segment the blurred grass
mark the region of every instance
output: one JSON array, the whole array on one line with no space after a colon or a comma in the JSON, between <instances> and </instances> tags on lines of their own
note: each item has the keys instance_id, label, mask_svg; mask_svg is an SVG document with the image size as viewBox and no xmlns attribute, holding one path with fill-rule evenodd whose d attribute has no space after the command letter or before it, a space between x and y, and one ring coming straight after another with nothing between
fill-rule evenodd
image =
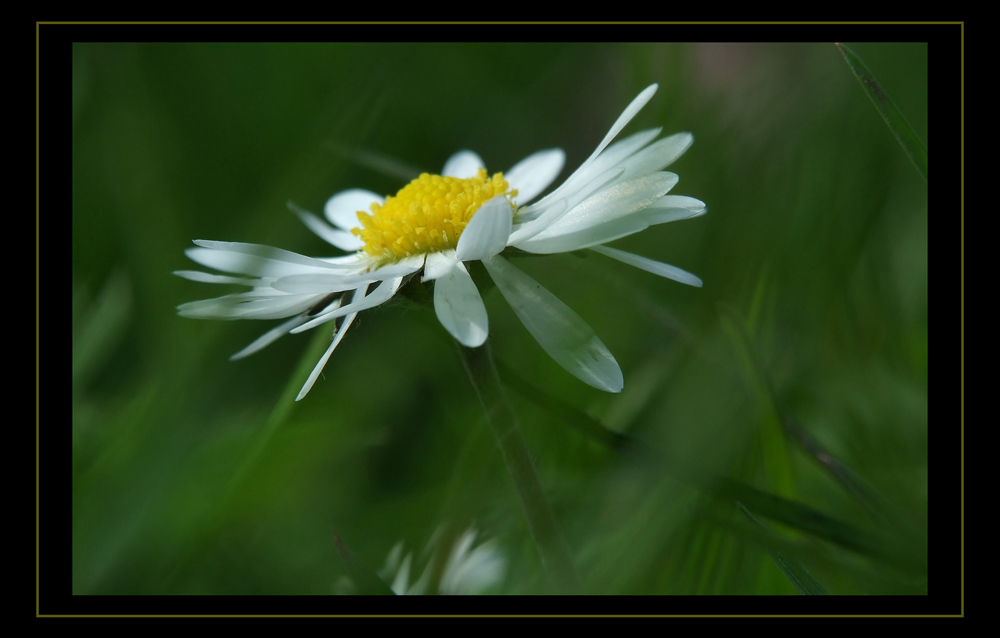
<instances>
[{"instance_id":1,"label":"blurred grass","mask_svg":"<svg viewBox=\"0 0 1000 638\"><path fill-rule=\"evenodd\" d=\"M794 594L798 591L767 552L792 558L831 594L927 592L920 559L885 560L771 521L763 535L732 502L708 496L688 480L693 474L726 477L875 535L886 525L856 491L870 487L896 518L927 534L927 189L832 45L464 44L426 45L316 44L78 44L73 48L73 593L333 594L347 571L330 534L335 528L362 564L377 568L398 540L422 548L443 523L497 539L509 562L503 593L550 591L498 454L459 358L430 310L402 301L359 317L307 399L291 406L277 428L270 416L329 335L291 336L240 362L227 359L271 326L271 322L203 322L176 317L175 305L229 291L176 278L169 273L192 266L182 253L193 238L260 242L308 254L333 254L284 207L288 199L316 211L331 193L354 186L392 194L402 185L401 171L437 171L454 150L474 148L493 170L504 170L535 150L558 146L568 151L567 174L586 157L630 99L654 80L661 90L625 132L652 126L695 133L695 146L671 168L681 176L675 191L707 202L708 216L649 229L613 245L690 270L706 282L697 290L597 257L562 255L516 262L588 321L622 366L626 389L613 397L584 386L545 355L494 290L485 293L495 353L516 374L509 395L589 593ZM927 139L927 45L851 43L922 139ZM860 486L854 491L785 432L785 413ZM599 438L638 440L655 462L616 453ZM684 459L685 474L664 472L667 459ZM574 414L587 416L582 430L565 425Z\"/></svg>"},{"instance_id":2,"label":"blurred grass","mask_svg":"<svg viewBox=\"0 0 1000 638\"><path fill-rule=\"evenodd\" d=\"M869 96L877 110L899 142L905 152L926 180L928 171L926 148L905 118L871 72L860 58L848 47L838 43L837 46L848 65L858 79L862 87Z\"/></svg>"}]
</instances>

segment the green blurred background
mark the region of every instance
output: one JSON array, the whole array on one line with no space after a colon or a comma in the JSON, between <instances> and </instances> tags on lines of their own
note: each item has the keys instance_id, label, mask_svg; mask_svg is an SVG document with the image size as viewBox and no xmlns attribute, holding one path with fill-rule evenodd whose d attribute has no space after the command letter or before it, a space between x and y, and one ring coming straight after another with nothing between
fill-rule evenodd
<instances>
[{"instance_id":1,"label":"green blurred background","mask_svg":"<svg viewBox=\"0 0 1000 638\"><path fill-rule=\"evenodd\" d=\"M329 195L352 186L393 194L417 171L437 172L454 151L474 148L492 171L505 170L535 150L559 146L568 152L564 178L586 158L630 100L653 81L660 91L623 134L654 126L694 133L694 146L670 168L681 177L674 192L706 201L708 215L652 228L612 245L693 271L706 282L698 290L596 256L557 255L514 262L584 317L614 354L625 376L623 393L606 395L569 376L540 349L494 288L485 293L494 354L509 369L507 390L588 593L796 593L779 557L798 563L831 593L925 593L927 482L927 187L832 44L459 44L437 45L303 44L76 44L73 49L73 593L337 594L358 591L333 543L333 529L363 563L378 571L399 541L414 554L414 575L471 525L504 567L488 593L551 592L502 460L456 350L430 310L401 301L361 314L305 401L290 402L330 338L328 328L290 336L238 363L227 359L272 326L272 322L213 322L179 318L176 305L238 290L181 280L171 271L197 268L182 253L196 239L255 242L322 257L336 254L286 210L287 200L318 213ZM916 552L892 556L780 522L755 509L760 526L690 478L726 476L845 523L856 538L897 537L901 528L916 539ZM923 140L927 139L927 45L852 44ZM850 474L837 478L783 431L788 416ZM582 431L583 414L636 441L621 454Z\"/></svg>"}]
</instances>

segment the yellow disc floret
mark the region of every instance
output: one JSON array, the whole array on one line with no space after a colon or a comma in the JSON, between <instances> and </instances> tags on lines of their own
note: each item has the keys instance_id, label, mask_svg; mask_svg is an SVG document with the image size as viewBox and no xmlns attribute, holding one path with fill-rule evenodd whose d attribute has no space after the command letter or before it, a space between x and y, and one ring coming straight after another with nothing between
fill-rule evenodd
<instances>
[{"instance_id":1,"label":"yellow disc floret","mask_svg":"<svg viewBox=\"0 0 1000 638\"><path fill-rule=\"evenodd\" d=\"M518 192L510 190L501 172L489 177L484 169L480 169L475 177L464 179L426 174L422 174L403 188L394 196L387 196L384 204L372 204L370 213L359 211L357 215L362 227L350 231L366 242L362 250L383 263L394 262L411 255L454 249L462 232L480 206L499 194L511 199Z\"/></svg>"}]
</instances>

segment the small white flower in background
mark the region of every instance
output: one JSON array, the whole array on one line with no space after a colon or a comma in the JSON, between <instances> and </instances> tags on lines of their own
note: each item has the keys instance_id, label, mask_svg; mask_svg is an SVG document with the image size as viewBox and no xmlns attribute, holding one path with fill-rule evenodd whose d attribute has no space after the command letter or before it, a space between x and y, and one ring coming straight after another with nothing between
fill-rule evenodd
<instances>
[{"instance_id":1,"label":"small white flower in background","mask_svg":"<svg viewBox=\"0 0 1000 638\"><path fill-rule=\"evenodd\" d=\"M258 351L287 333L298 333L342 317L343 322L296 399L305 397L358 313L388 301L410 277L422 272L421 281L434 280L434 308L443 327L466 347L479 347L488 337L488 316L479 292L463 262L481 260L505 299L542 348L566 370L594 388L619 393L624 378L614 357L586 323L556 297L499 254L507 247L544 254L588 249L655 274L699 287L702 280L676 267L604 245L657 224L703 215L707 207L697 199L666 194L679 181L676 174L662 170L683 154L693 141L691 133L679 133L654 142L661 129L645 130L611 144L620 131L652 97L658 87L654 83L633 100L589 158L568 179L539 201L527 204L550 185L562 170L566 154L560 149L543 150L527 157L507 172L489 176L479 155L461 150L446 162L441 176L423 174L392 196L383 197L356 188L336 194L324 205L327 222L310 213L295 209L305 224L328 243L352 254L340 257L312 258L263 245L196 240L186 255L203 266L252 278L183 271L175 273L193 281L248 285L251 291L181 305L178 312L185 317L232 319L287 319L231 358L238 359Z\"/></svg>"},{"instance_id":2,"label":"small white flower in background","mask_svg":"<svg viewBox=\"0 0 1000 638\"><path fill-rule=\"evenodd\" d=\"M436 591L430 591L434 560L433 556L426 564L419 578L410 584L410 575L413 570L413 556L412 551L402 558L404 546L402 540L392 548L379 574L382 579L391 583L390 587L398 595L414 595L435 593L444 594L481 594L501 583L506 573L506 560L500 551L495 540L489 540L473 547L477 534L476 528L468 528L452 545ZM438 534L430 541L428 549L433 545Z\"/></svg>"}]
</instances>

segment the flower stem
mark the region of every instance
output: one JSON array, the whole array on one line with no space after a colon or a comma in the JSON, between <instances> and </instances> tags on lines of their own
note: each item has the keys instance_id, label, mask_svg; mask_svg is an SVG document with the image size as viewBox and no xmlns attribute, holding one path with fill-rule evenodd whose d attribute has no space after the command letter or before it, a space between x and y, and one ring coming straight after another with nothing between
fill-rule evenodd
<instances>
[{"instance_id":1,"label":"flower stem","mask_svg":"<svg viewBox=\"0 0 1000 638\"><path fill-rule=\"evenodd\" d=\"M560 593L580 593L581 587L567 544L543 491L528 450L521 433L517 418L505 396L488 344L475 348L459 346L464 366L484 408L490 425L516 489L533 538L545 568Z\"/></svg>"}]
</instances>

